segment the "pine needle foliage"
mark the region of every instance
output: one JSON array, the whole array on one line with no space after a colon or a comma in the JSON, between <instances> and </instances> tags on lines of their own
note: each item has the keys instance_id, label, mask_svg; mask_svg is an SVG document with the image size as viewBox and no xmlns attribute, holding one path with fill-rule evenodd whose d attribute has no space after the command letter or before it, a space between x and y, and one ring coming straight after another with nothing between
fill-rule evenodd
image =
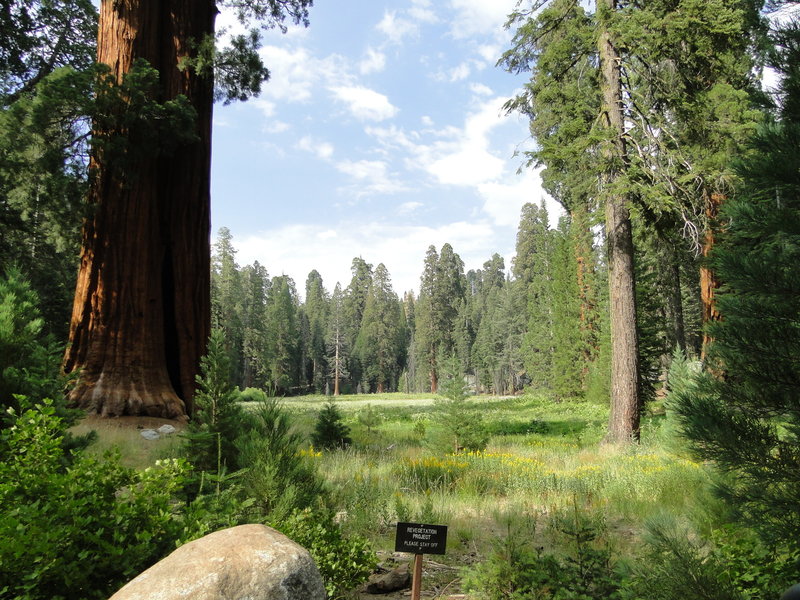
<instances>
[{"instance_id":1,"label":"pine needle foliage","mask_svg":"<svg viewBox=\"0 0 800 600\"><path fill-rule=\"evenodd\" d=\"M454 355L442 363L443 375L440 386L439 392L444 398L437 401L441 414L441 421L453 442L452 448L455 453L464 450L483 451L489 442L489 437L480 414L471 409L468 405L469 389L465 381L458 358Z\"/></svg>"},{"instance_id":2,"label":"pine needle foliage","mask_svg":"<svg viewBox=\"0 0 800 600\"><path fill-rule=\"evenodd\" d=\"M321 449L330 449L343 448L349 446L352 442L350 435L350 430L348 426L344 424L342 417L337 406L334 402L330 401L324 405L318 416L314 431L312 435L312 441L315 447Z\"/></svg>"},{"instance_id":3,"label":"pine needle foliage","mask_svg":"<svg viewBox=\"0 0 800 600\"><path fill-rule=\"evenodd\" d=\"M324 495L323 485L315 467L300 451L305 438L293 428L289 415L274 397L258 403L256 410L246 414L243 425L248 430L236 440L239 466L244 470L240 481L245 494L254 499L254 505L263 515L269 515L270 521L279 522L295 510L312 507Z\"/></svg>"},{"instance_id":4,"label":"pine needle foliage","mask_svg":"<svg viewBox=\"0 0 800 600\"><path fill-rule=\"evenodd\" d=\"M753 146L751 156L739 169L744 185L737 197L726 205L719 246L711 262L723 284L718 303L723 318L709 330L714 340L709 359L712 373L700 378L694 389L676 395L675 407L681 425L694 451L702 458L714 461L722 472L729 475L718 487L719 493L737 508L740 519L756 527L768 540L800 545L800 422L800 279L796 275L800 258L800 112L797 64L800 59L800 30L794 26L782 31L784 54L778 64L787 75L783 88L785 97L780 121L763 127Z\"/></svg>"},{"instance_id":5,"label":"pine needle foliage","mask_svg":"<svg viewBox=\"0 0 800 600\"><path fill-rule=\"evenodd\" d=\"M201 360L200 373L197 377L197 390L194 398L195 410L185 435L187 442L185 451L190 461L198 471L210 472L220 474L225 468L230 469L235 467L237 454L235 442L242 418L241 410L238 404L238 394L230 381L230 360L223 331L215 328L209 338L207 353Z\"/></svg>"}]
</instances>

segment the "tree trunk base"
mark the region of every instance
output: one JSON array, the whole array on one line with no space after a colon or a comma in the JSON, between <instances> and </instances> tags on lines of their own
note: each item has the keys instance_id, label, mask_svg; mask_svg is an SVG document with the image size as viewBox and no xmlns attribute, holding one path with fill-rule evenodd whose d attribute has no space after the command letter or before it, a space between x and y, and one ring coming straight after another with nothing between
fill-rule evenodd
<instances>
[{"instance_id":1,"label":"tree trunk base","mask_svg":"<svg viewBox=\"0 0 800 600\"><path fill-rule=\"evenodd\" d=\"M185 404L176 394L169 384L148 384L145 380L135 381L127 377L124 382L119 378L102 375L95 381L82 377L78 384L68 395L69 405L106 418L125 416L148 416L183 421L187 420Z\"/></svg>"}]
</instances>

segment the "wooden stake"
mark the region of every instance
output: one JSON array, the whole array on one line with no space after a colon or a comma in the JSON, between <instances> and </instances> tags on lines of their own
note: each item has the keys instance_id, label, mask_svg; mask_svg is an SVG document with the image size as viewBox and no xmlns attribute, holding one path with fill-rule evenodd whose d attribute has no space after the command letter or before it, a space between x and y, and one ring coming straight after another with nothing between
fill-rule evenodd
<instances>
[{"instance_id":1,"label":"wooden stake","mask_svg":"<svg viewBox=\"0 0 800 600\"><path fill-rule=\"evenodd\" d=\"M412 587L411 600L420 600L422 572L423 554L415 554L413 568Z\"/></svg>"}]
</instances>

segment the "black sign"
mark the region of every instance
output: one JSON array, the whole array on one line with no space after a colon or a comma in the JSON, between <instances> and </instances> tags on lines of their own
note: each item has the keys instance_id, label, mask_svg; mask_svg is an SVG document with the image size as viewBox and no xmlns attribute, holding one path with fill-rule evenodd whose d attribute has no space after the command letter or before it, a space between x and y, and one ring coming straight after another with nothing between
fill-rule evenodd
<instances>
[{"instance_id":1,"label":"black sign","mask_svg":"<svg viewBox=\"0 0 800 600\"><path fill-rule=\"evenodd\" d=\"M447 531L447 526L397 522L395 552L404 552L418 554L445 554Z\"/></svg>"}]
</instances>

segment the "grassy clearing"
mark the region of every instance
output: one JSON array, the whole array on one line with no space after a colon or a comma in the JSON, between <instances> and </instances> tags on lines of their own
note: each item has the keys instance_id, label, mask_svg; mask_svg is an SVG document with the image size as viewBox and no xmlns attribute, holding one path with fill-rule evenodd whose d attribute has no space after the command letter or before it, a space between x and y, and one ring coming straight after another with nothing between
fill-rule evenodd
<instances>
[{"instance_id":1,"label":"grassy clearing","mask_svg":"<svg viewBox=\"0 0 800 600\"><path fill-rule=\"evenodd\" d=\"M454 454L448 450L449 440L438 419L440 408L434 401L421 403L416 399L371 402L374 411L380 415L380 423L369 430L357 419L363 405L340 405L355 442L351 449L329 452L308 451L331 486L345 527L372 537L378 548L392 549L394 522L404 520L449 524L453 533L448 554L484 554L494 537L508 529L511 524L554 512L578 503L586 511L602 517L623 542L642 527L644 520L657 513L684 514L696 501L695 492L704 489L707 475L702 466L670 450L665 431L665 416L657 409L644 419L642 443L629 448L601 444L607 420L607 407L584 403L554 403L532 396L513 398L471 398L468 409L480 413L492 437L486 451ZM316 411L297 400L286 404L295 412L302 427L312 428Z\"/></svg>"},{"instance_id":2,"label":"grassy clearing","mask_svg":"<svg viewBox=\"0 0 800 600\"><path fill-rule=\"evenodd\" d=\"M545 516L575 505L606 522L611 536L622 545L630 544L648 517L659 514L683 515L698 503L697 494L706 488L707 474L703 467L674 450L663 410L655 404L643 420L641 444L628 447L602 445L608 414L607 406L584 403L555 403L533 395L510 398L470 397L467 410L480 414L491 438L484 452L453 454L449 437L441 423L442 407L432 395L381 394L343 397L336 401L351 431L354 443L346 450L320 452L310 447L303 453L316 463L326 479L344 527L372 538L376 549L392 550L397 520L447 524L450 528L446 561L463 562L466 556L485 556L496 537ZM91 451L99 453L118 448L126 465L144 467L158 459L176 455L181 440L178 434L153 441L143 439L138 428L117 420L97 420L74 427L76 433L97 429L100 438ZM284 407L293 414L298 429L310 436L319 410L329 399L321 395L284 400ZM369 407L379 418L368 427L359 419ZM141 426L158 428L159 422Z\"/></svg>"}]
</instances>

